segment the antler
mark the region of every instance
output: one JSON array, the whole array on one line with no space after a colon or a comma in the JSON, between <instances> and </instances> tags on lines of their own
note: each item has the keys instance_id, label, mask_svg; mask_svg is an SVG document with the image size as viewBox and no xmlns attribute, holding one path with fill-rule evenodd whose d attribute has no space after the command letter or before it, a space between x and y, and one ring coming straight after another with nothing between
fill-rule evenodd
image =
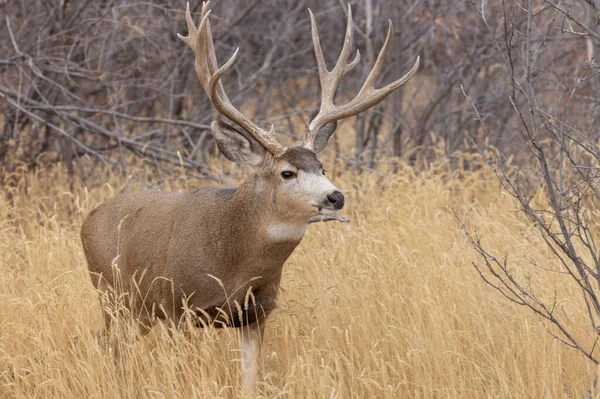
<instances>
[{"instance_id":1,"label":"antler","mask_svg":"<svg viewBox=\"0 0 600 399\"><path fill-rule=\"evenodd\" d=\"M360 54L358 50L355 58L352 62L346 63L351 50L354 29L350 5L348 3L347 26L344 44L335 66L330 72L327 68L322 50L315 20L313 13L309 10L311 21L312 35L319 75L321 90L321 104L319 112L306 129L303 138L303 147L313 150L316 133L327 123L352 116L376 105L411 78L419 67L420 58L418 57L412 69L401 78L379 89L375 89L374 85L380 73L382 64L391 43L392 29L392 23L390 19L386 39L373 67L356 97L345 105L339 106L334 105L333 101L339 82L344 75L354 69L360 60Z\"/></svg>"},{"instance_id":2,"label":"antler","mask_svg":"<svg viewBox=\"0 0 600 399\"><path fill-rule=\"evenodd\" d=\"M208 7L209 2L203 2L201 23L197 29L191 17L189 1L186 8L186 18L188 29L188 36L178 35L181 40L188 44L195 54L195 68L199 80L214 107L222 114L241 127L271 153L275 156L281 156L287 148L277 141L274 135L273 125L268 132L261 129L232 105L225 92L220 78L230 69L236 58L239 48L237 48L229 60L219 68L217 62L209 19L210 11Z\"/></svg>"}]
</instances>

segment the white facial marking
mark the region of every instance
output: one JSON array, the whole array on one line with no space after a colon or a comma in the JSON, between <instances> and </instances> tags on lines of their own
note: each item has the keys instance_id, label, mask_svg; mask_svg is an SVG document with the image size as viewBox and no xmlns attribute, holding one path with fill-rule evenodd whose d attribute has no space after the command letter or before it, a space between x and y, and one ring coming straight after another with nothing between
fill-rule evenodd
<instances>
[{"instance_id":1,"label":"white facial marking","mask_svg":"<svg viewBox=\"0 0 600 399\"><path fill-rule=\"evenodd\" d=\"M306 231L307 226L306 224L302 225L283 223L268 224L267 231L270 238L276 241L298 241L302 239Z\"/></svg>"},{"instance_id":2,"label":"white facial marking","mask_svg":"<svg viewBox=\"0 0 600 399\"><path fill-rule=\"evenodd\" d=\"M337 190L337 189L324 175L311 173L307 173L300 171L299 173L300 177L299 181L300 185L300 189L304 191L313 193L313 196L323 196Z\"/></svg>"},{"instance_id":3,"label":"white facial marking","mask_svg":"<svg viewBox=\"0 0 600 399\"><path fill-rule=\"evenodd\" d=\"M305 195L309 196L309 204L317 209L320 214L329 213L329 210L321 208L327 196L333 192L338 190L324 175L311 173L307 173L300 171L299 174L299 191ZM331 210L334 214L336 211Z\"/></svg>"}]
</instances>

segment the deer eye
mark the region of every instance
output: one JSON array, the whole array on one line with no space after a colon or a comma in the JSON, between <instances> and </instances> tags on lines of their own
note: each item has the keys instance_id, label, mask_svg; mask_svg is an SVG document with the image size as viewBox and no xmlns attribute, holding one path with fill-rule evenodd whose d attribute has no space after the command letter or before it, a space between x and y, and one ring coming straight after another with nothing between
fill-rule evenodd
<instances>
[{"instance_id":1,"label":"deer eye","mask_svg":"<svg viewBox=\"0 0 600 399\"><path fill-rule=\"evenodd\" d=\"M326 171L324 168L322 171L322 175L326 176L324 175L326 175Z\"/></svg>"},{"instance_id":2,"label":"deer eye","mask_svg":"<svg viewBox=\"0 0 600 399\"><path fill-rule=\"evenodd\" d=\"M281 177L286 180L289 180L296 177L296 173L295 173L292 171L284 171L282 172L281 173Z\"/></svg>"}]
</instances>

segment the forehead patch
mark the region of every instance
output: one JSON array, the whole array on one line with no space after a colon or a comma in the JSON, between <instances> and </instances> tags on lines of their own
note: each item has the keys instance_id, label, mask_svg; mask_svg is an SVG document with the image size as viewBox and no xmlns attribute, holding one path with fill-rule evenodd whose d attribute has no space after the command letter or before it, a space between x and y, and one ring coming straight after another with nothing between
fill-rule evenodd
<instances>
[{"instance_id":1,"label":"forehead patch","mask_svg":"<svg viewBox=\"0 0 600 399\"><path fill-rule=\"evenodd\" d=\"M316 153L312 151L302 147L291 147L279 158L286 161L298 169L304 171L308 173L319 173L323 169L323 165L321 163L318 159Z\"/></svg>"}]
</instances>

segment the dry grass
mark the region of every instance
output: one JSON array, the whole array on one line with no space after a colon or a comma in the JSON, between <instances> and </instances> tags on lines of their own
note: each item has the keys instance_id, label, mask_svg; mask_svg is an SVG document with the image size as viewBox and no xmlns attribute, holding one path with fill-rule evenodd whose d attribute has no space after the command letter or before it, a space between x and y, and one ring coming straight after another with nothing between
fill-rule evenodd
<instances>
[{"instance_id":1,"label":"dry grass","mask_svg":"<svg viewBox=\"0 0 600 399\"><path fill-rule=\"evenodd\" d=\"M513 213L516 205L498 186L492 173L486 167L474 172L450 173L442 160L420 175L403 165L397 175L384 178L343 172L332 180L347 194L347 209L343 213L353 221L349 226L333 223L311 225L308 234L286 265L279 308L268 321L262 362L261 393L267 397L308 398L338 397L417 398L447 397L454 398L556 398L585 396L596 370L579 353L557 342L528 310L515 307L483 283L470 263L477 260L462 234L453 212L463 216L470 210L469 222L484 235L487 248L498 254L507 254L516 267L527 264L522 257L528 253L547 263L554 263L533 226ZM0 397L15 398L53 397L82 398L176 398L239 397L238 339L233 331L196 331L188 338L156 327L152 336L123 346L124 372L94 335L103 326L99 305L88 276L79 238L79 225L88 208L113 193L107 184L88 192L79 181L71 182L59 168L21 176L12 208L0 191ZM132 189L143 185L149 178L141 172L129 181ZM98 170L90 183L103 181L107 176ZM577 293L566 290L565 302L576 301ZM550 291L559 283L550 279L544 282ZM112 187L120 187L122 180L111 178Z\"/></svg>"}]
</instances>

